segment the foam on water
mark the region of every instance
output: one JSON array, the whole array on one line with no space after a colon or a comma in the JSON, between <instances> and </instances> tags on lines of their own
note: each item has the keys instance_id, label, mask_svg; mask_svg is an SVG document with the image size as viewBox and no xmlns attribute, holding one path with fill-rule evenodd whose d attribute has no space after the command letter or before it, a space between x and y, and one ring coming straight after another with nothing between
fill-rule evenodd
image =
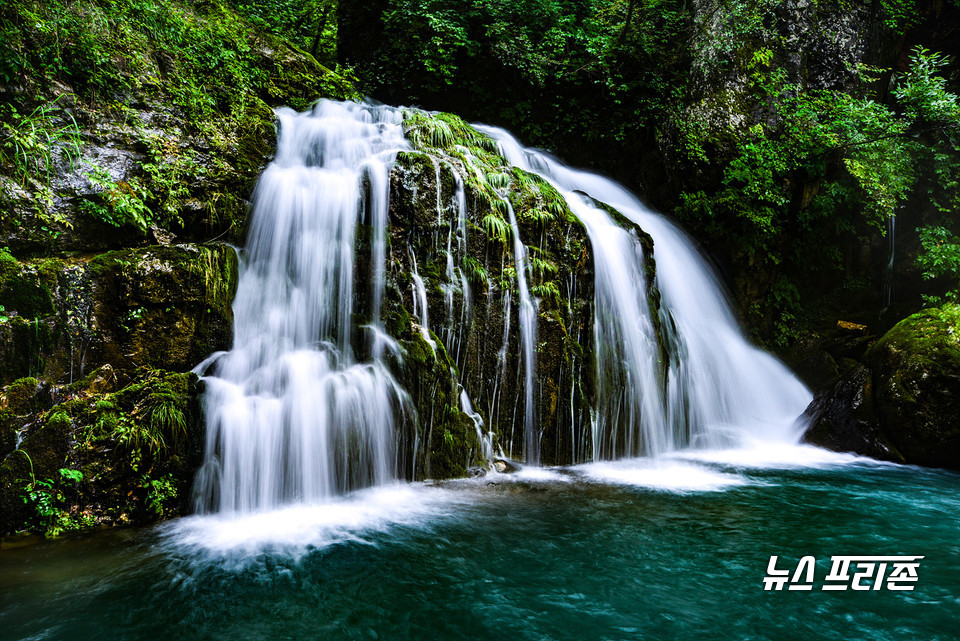
<instances>
[{"instance_id":1,"label":"foam on water","mask_svg":"<svg viewBox=\"0 0 960 641\"><path fill-rule=\"evenodd\" d=\"M642 487L660 491L683 493L720 491L735 487L754 484L754 482L740 475L722 472L708 467L684 462L646 458L642 459L627 459L618 461L590 463L570 468L590 481L613 484Z\"/></svg>"},{"instance_id":2,"label":"foam on water","mask_svg":"<svg viewBox=\"0 0 960 641\"><path fill-rule=\"evenodd\" d=\"M162 526L164 536L172 545L197 553L216 556L248 555L266 551L287 553L292 555L349 541L372 544L375 536L398 526L424 527L428 521L446 513L449 505L457 499L456 493L415 484L396 484L362 490L331 500L306 504L294 504L279 509L239 514L235 513L195 516L176 520Z\"/></svg>"},{"instance_id":3,"label":"foam on water","mask_svg":"<svg viewBox=\"0 0 960 641\"><path fill-rule=\"evenodd\" d=\"M753 443L741 448L709 450L685 450L673 453L670 458L748 469L790 469L813 468L820 469L856 465L895 466L896 464L847 453L834 452L810 445L783 443Z\"/></svg>"}]
</instances>

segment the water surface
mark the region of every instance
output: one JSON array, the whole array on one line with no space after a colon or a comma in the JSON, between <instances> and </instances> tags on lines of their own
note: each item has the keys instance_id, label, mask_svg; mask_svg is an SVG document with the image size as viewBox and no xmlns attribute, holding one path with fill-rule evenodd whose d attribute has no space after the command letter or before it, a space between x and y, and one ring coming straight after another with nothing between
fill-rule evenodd
<instances>
[{"instance_id":1,"label":"water surface","mask_svg":"<svg viewBox=\"0 0 960 641\"><path fill-rule=\"evenodd\" d=\"M955 639L960 618L960 475L824 453L810 448L783 448L763 453L719 452L524 472L445 484L398 486L356 493L335 501L231 519L215 516L181 518L150 529L121 531L0 551L0 639L439 639ZM833 554L924 555L915 591L820 592ZM763 592L766 561L775 553L785 565L809 554L817 558L817 581L812 592Z\"/></svg>"}]
</instances>

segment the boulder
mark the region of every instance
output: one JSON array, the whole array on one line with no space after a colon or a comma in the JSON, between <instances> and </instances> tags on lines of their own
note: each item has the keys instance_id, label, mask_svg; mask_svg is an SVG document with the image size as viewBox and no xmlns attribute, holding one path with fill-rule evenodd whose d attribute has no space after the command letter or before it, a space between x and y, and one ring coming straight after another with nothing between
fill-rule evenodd
<instances>
[{"instance_id":1,"label":"boulder","mask_svg":"<svg viewBox=\"0 0 960 641\"><path fill-rule=\"evenodd\" d=\"M839 451L849 451L881 459L927 466L960 469L960 305L947 305L941 308L924 310L901 321L866 351L862 363L848 361L840 379L818 393L806 412L810 426L804 438L808 442Z\"/></svg>"},{"instance_id":2,"label":"boulder","mask_svg":"<svg viewBox=\"0 0 960 641\"><path fill-rule=\"evenodd\" d=\"M947 305L941 308L924 310L900 322L884 335L867 353L866 360L873 368L876 387L876 406L880 427L908 462L922 465L960 469L960 305Z\"/></svg>"}]
</instances>

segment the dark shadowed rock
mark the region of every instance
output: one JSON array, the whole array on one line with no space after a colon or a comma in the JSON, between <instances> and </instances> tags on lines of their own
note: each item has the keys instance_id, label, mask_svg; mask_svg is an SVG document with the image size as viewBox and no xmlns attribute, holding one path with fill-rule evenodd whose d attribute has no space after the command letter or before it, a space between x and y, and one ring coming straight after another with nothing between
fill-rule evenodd
<instances>
[{"instance_id":1,"label":"dark shadowed rock","mask_svg":"<svg viewBox=\"0 0 960 641\"><path fill-rule=\"evenodd\" d=\"M810 428L804 436L805 442L841 452L852 452L883 460L903 462L903 457L880 430L875 408L874 391L871 371L862 365L857 365L832 386L817 393L804 415L810 422Z\"/></svg>"}]
</instances>

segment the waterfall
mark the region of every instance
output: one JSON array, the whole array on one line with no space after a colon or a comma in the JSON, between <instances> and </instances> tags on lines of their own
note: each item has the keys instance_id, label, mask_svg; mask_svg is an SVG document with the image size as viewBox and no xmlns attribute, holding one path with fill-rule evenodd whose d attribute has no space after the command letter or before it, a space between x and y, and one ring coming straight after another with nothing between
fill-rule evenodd
<instances>
[{"instance_id":1,"label":"waterfall","mask_svg":"<svg viewBox=\"0 0 960 641\"><path fill-rule=\"evenodd\" d=\"M397 152L408 147L402 136L402 114L393 108L323 101L303 116L288 109L278 111L279 133L277 157L263 173L255 191L252 219L234 306L235 323L233 349L210 362L204 400L207 418L206 455L196 485L198 511L245 512L272 508L284 503L316 501L355 488L381 484L395 478L398 470L398 412L403 412L409 398L379 358L358 362L352 348L354 301L355 227L366 217L376 236L371 244L372 327L379 346L391 344L378 324L384 284L384 241L389 189L388 172Z\"/></svg>"},{"instance_id":2,"label":"waterfall","mask_svg":"<svg viewBox=\"0 0 960 641\"><path fill-rule=\"evenodd\" d=\"M742 446L759 442L796 442L803 428L795 422L811 400L811 394L797 378L775 358L750 344L740 330L718 279L687 236L665 218L649 210L624 187L605 177L568 167L544 153L522 147L508 132L494 127L474 125L479 130L494 138L511 164L543 177L557 188L588 229L596 268L596 364L605 392L594 423L594 459L644 454L653 455L688 445L700 447ZM616 209L653 237L657 267L656 285L661 295L660 319L653 319L646 304L638 244L627 241L624 233L613 230L608 214L575 192L581 192ZM659 372L654 363L657 353L650 327L659 320L669 360Z\"/></svg>"},{"instance_id":3,"label":"waterfall","mask_svg":"<svg viewBox=\"0 0 960 641\"><path fill-rule=\"evenodd\" d=\"M520 335L523 353L524 375L524 461L530 464L539 465L539 431L536 424L534 398L537 331L537 301L530 294L527 279L529 273L527 251L520 238L520 233L513 208L509 201L505 201L509 221L512 231L515 261L514 266L516 272L520 299L519 317L520 321Z\"/></svg>"},{"instance_id":4,"label":"waterfall","mask_svg":"<svg viewBox=\"0 0 960 641\"><path fill-rule=\"evenodd\" d=\"M196 369L205 382L206 450L196 484L197 511L242 513L271 509L286 503L312 503L358 488L387 483L415 472L421 439L404 437L416 416L412 399L391 373L404 357L400 343L386 332L381 317L387 283L387 231L392 167L398 152L411 149L403 137L403 111L391 107L322 101L309 113L280 109L277 157L263 173L256 189L247 245L242 253L232 350L210 357ZM568 168L543 153L525 149L503 130L478 127L497 141L508 161L551 182L586 228L592 248L595 277L594 363L596 382L589 443L571 432L571 461L663 454L686 446L719 447L765 440L784 441L797 438L793 423L810 401L810 393L775 359L750 345L740 331L715 276L683 233L609 179ZM431 157L437 186L436 203L439 229L450 214L445 245L445 270L418 269L416 252L409 246L411 307L422 337L437 354L441 349L430 330L427 292L442 289L443 327L438 326L444 345L458 365L449 369L462 413L474 422L479 451L488 461L497 450L490 426L499 425L510 453L520 449L513 432L522 423L525 462L538 465L542 427L537 422L538 300L531 295L529 255L509 199L502 200L511 231L514 291L495 289L487 276L487 312L502 297L503 339L488 379L480 382L488 393L487 423L474 409L464 380L456 381L473 301L463 262L467 255L468 212L464 178L450 162ZM517 314L522 372L511 371L511 314ZM443 202L441 162L454 173L453 207ZM358 224L369 234L369 265L361 264L356 245ZM523 397L511 422L499 408L523 384ZM616 224L602 203L614 207L638 227ZM652 236L658 265L653 283L649 248L645 234ZM460 324L454 319L454 295L461 292ZM660 291L660 304L651 301L654 287ZM362 328L369 342L360 348Z\"/></svg>"}]
</instances>

